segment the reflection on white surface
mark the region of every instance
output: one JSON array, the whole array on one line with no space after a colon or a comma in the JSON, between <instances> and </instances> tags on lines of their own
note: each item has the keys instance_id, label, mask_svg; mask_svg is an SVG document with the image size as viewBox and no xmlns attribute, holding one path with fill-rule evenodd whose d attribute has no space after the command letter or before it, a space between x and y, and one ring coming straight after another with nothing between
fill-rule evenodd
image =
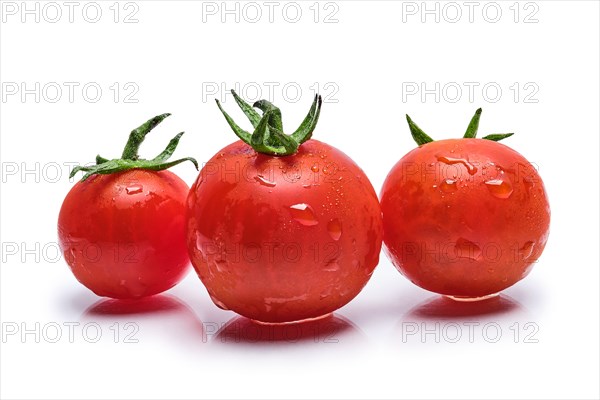
<instances>
[{"instance_id":1,"label":"reflection on white surface","mask_svg":"<svg viewBox=\"0 0 600 400\"><path fill-rule=\"evenodd\" d=\"M496 343L500 342L509 343L539 343L539 324L524 306L508 295L501 295L479 301L467 302L458 301L442 296L433 296L410 309L397 324L393 335L403 343Z\"/></svg>"},{"instance_id":2,"label":"reflection on white surface","mask_svg":"<svg viewBox=\"0 0 600 400\"><path fill-rule=\"evenodd\" d=\"M218 331L211 342L215 344L252 344L256 345L283 344L293 344L328 343L344 343L361 341L366 339L364 333L350 320L337 314L331 315L315 320L297 323L285 324L262 324L240 316L232 318Z\"/></svg>"},{"instance_id":3,"label":"reflection on white surface","mask_svg":"<svg viewBox=\"0 0 600 400\"><path fill-rule=\"evenodd\" d=\"M443 296L434 296L418 304L407 312L405 319L412 320L445 319L462 319L472 317L482 317L499 316L514 313L524 309L522 305L507 295L502 294L491 298L474 302L462 302L453 300Z\"/></svg>"},{"instance_id":4,"label":"reflection on white surface","mask_svg":"<svg viewBox=\"0 0 600 400\"><path fill-rule=\"evenodd\" d=\"M147 298L132 300L102 299L87 308L80 319L82 324L94 323L98 324L103 332L109 332L115 342L136 343L168 342L177 347L194 346L207 342L203 324L192 309L178 297L168 294L162 294Z\"/></svg>"}]
</instances>

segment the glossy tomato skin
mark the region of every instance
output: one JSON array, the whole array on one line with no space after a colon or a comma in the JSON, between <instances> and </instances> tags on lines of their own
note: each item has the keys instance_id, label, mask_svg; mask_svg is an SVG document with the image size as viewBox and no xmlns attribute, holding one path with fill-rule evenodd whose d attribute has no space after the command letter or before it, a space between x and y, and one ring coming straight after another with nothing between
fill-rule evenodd
<instances>
[{"instance_id":1,"label":"glossy tomato skin","mask_svg":"<svg viewBox=\"0 0 600 400\"><path fill-rule=\"evenodd\" d=\"M516 283L527 275L545 247L549 233L550 211L547 195L542 181L535 168L521 155L503 144L484 139L457 139L430 142L411 151L394 166L385 180L381 193L381 204L384 221L384 250L398 270L415 284L430 291L457 297L476 298L495 294Z\"/></svg>"},{"instance_id":2,"label":"glossy tomato skin","mask_svg":"<svg viewBox=\"0 0 600 400\"><path fill-rule=\"evenodd\" d=\"M75 277L84 285L98 295L120 299L130 299L153 295L171 288L181 280L189 269L189 259L185 242L185 202L189 188L179 177L168 171L130 170L109 175L93 175L85 181L76 183L64 200L58 219L58 235L63 254Z\"/></svg>"},{"instance_id":3,"label":"glossy tomato skin","mask_svg":"<svg viewBox=\"0 0 600 400\"><path fill-rule=\"evenodd\" d=\"M368 281L378 261L382 240L382 224L380 207L376 194L364 173L351 159L337 149L316 140L310 140L302 144L294 156L274 157L258 153L245 143L238 141L224 148L206 164L190 191L188 199L188 247L192 263L214 302L221 308L229 309L254 320L275 323L297 321L326 315L346 304L357 295Z\"/></svg>"}]
</instances>

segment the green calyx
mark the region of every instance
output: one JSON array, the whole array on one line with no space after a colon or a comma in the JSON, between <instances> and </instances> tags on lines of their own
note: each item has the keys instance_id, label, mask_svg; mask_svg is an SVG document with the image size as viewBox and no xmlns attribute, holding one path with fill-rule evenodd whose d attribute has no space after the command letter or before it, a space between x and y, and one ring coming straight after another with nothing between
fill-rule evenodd
<instances>
[{"instance_id":1,"label":"green calyx","mask_svg":"<svg viewBox=\"0 0 600 400\"><path fill-rule=\"evenodd\" d=\"M74 168L70 174L70 179L79 171L86 172L80 181L84 181L94 174L109 174L121 172L133 169L141 169L157 171L164 170L176 165L185 161L191 161L198 170L198 163L194 158L188 157L169 162L168 160L174 152L184 132L177 134L168 144L164 151L151 160L141 159L138 154L138 149L148 133L171 114L167 113L156 116L149 120L131 132L120 159L107 159L99 155L96 156L96 164L92 166L78 166Z\"/></svg>"},{"instance_id":2,"label":"green calyx","mask_svg":"<svg viewBox=\"0 0 600 400\"><path fill-rule=\"evenodd\" d=\"M419 146L430 142L434 141L431 137L426 134L423 130L416 125L408 115L406 115L407 121L413 138ZM468 126L463 138L476 138L477 132L478 130L480 117L482 112L481 108L477 109ZM483 137L482 139L497 141L504 139L513 135L515 133L508 133L504 134L490 134Z\"/></svg>"},{"instance_id":3,"label":"green calyx","mask_svg":"<svg viewBox=\"0 0 600 400\"><path fill-rule=\"evenodd\" d=\"M224 110L217 99L216 103L233 131L239 138L258 152L265 154L277 156L285 156L295 154L301 144L310 139L318 121L322 103L322 97L316 94L309 112L296 131L290 135L286 135L283 131L281 111L267 100L261 100L256 102L251 106L238 96L235 91L231 90L233 97L254 128L253 134L240 128ZM263 113L262 117L254 108L260 109Z\"/></svg>"}]
</instances>

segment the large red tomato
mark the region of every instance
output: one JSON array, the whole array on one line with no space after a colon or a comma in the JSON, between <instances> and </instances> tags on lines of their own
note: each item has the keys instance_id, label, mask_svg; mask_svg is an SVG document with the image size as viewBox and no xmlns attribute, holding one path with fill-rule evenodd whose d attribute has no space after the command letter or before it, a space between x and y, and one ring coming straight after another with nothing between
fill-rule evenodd
<instances>
[{"instance_id":1,"label":"large red tomato","mask_svg":"<svg viewBox=\"0 0 600 400\"><path fill-rule=\"evenodd\" d=\"M527 275L543 251L549 234L550 209L543 183L535 168L521 155L510 148L495 141L510 135L491 135L483 139L475 139L480 113L479 109L463 139L433 141L409 119L410 130L420 146L407 154L392 168L384 183L381 193L381 203L384 221L384 241L386 253L398 270L415 284L428 290L461 299L475 299L495 294L519 281Z\"/></svg>"},{"instance_id":2,"label":"large red tomato","mask_svg":"<svg viewBox=\"0 0 600 400\"><path fill-rule=\"evenodd\" d=\"M263 117L251 113L251 107L233 94L256 126L270 129L270 139L252 141L249 134L232 125L242 139L222 149L203 167L188 196L188 247L192 263L215 304L255 320L266 322L290 322L327 315L352 300L366 284L378 262L382 239L381 212L376 194L364 173L347 155L329 145L309 138L318 117L320 101L317 110L314 103L310 114L311 124L305 124L306 134L289 148L281 144L285 139L277 138L277 121L268 121L272 105L259 102L254 106L267 108Z\"/></svg>"},{"instance_id":3,"label":"large red tomato","mask_svg":"<svg viewBox=\"0 0 600 400\"><path fill-rule=\"evenodd\" d=\"M176 175L163 169L185 160L166 161L174 151L181 134L175 137L164 152L153 160L144 160L137 158L137 149L146 134L169 114L165 114L155 118L133 131L122 159L108 160L98 157L98 164L91 167L78 167L73 174L80 170L87 172L83 180L75 184L64 200L58 219L58 235L63 254L73 273L80 282L98 295L121 299L136 298L153 295L171 288L181 280L190 267L185 242L185 202L188 192L188 186Z\"/></svg>"}]
</instances>

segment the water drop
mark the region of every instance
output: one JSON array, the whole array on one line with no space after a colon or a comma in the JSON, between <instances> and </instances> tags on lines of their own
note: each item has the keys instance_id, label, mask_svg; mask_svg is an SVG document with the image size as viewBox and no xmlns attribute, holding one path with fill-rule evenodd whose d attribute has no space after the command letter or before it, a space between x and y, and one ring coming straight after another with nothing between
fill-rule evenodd
<instances>
[{"instance_id":1,"label":"water drop","mask_svg":"<svg viewBox=\"0 0 600 400\"><path fill-rule=\"evenodd\" d=\"M328 261L324 269L322 270L329 272L335 272L339 270L340 268L339 264L338 264L336 259L334 259L329 261Z\"/></svg>"},{"instance_id":2,"label":"water drop","mask_svg":"<svg viewBox=\"0 0 600 400\"><path fill-rule=\"evenodd\" d=\"M302 186L303 188L308 189L312 187L312 185L310 184L303 184Z\"/></svg>"},{"instance_id":3,"label":"water drop","mask_svg":"<svg viewBox=\"0 0 600 400\"><path fill-rule=\"evenodd\" d=\"M291 211L293 219L294 219L303 225L308 226L313 226L318 224L318 220L317 220L312 207L305 203L301 203L290 206Z\"/></svg>"},{"instance_id":4,"label":"water drop","mask_svg":"<svg viewBox=\"0 0 600 400\"><path fill-rule=\"evenodd\" d=\"M311 171L315 173L319 172L319 168L317 164L314 164L313 166L312 164Z\"/></svg>"},{"instance_id":5,"label":"water drop","mask_svg":"<svg viewBox=\"0 0 600 400\"><path fill-rule=\"evenodd\" d=\"M76 258L76 249L74 248L70 248L69 252L70 254L70 261L74 261Z\"/></svg>"},{"instance_id":6,"label":"water drop","mask_svg":"<svg viewBox=\"0 0 600 400\"><path fill-rule=\"evenodd\" d=\"M222 302L215 297L216 296L210 295L210 297L214 304L218 307L224 310L229 310L227 306Z\"/></svg>"},{"instance_id":7,"label":"water drop","mask_svg":"<svg viewBox=\"0 0 600 400\"><path fill-rule=\"evenodd\" d=\"M268 187L274 187L276 186L276 182L271 181L267 179L263 176L259 174L255 178L256 181L262 185Z\"/></svg>"},{"instance_id":8,"label":"water drop","mask_svg":"<svg viewBox=\"0 0 600 400\"><path fill-rule=\"evenodd\" d=\"M455 255L460 258L468 258L474 260L479 259L481 255L481 251L480 247L476 244L468 240L463 238L459 238L456 242L454 247L455 249Z\"/></svg>"},{"instance_id":9,"label":"water drop","mask_svg":"<svg viewBox=\"0 0 600 400\"><path fill-rule=\"evenodd\" d=\"M202 242L202 237L199 231L197 231L195 232L196 242L196 249L201 252L202 252L203 243Z\"/></svg>"},{"instance_id":10,"label":"water drop","mask_svg":"<svg viewBox=\"0 0 600 400\"><path fill-rule=\"evenodd\" d=\"M222 259L218 259L217 261L216 259L214 265L215 263L216 270L220 273L226 272L226 261Z\"/></svg>"},{"instance_id":11,"label":"water drop","mask_svg":"<svg viewBox=\"0 0 600 400\"><path fill-rule=\"evenodd\" d=\"M328 287L320 293L320 299L324 299L328 297L332 294L333 290L333 288L334 287L330 286Z\"/></svg>"},{"instance_id":12,"label":"water drop","mask_svg":"<svg viewBox=\"0 0 600 400\"><path fill-rule=\"evenodd\" d=\"M534 178L530 176L527 176L523 178L523 183L529 193L535 186L535 178Z\"/></svg>"},{"instance_id":13,"label":"water drop","mask_svg":"<svg viewBox=\"0 0 600 400\"><path fill-rule=\"evenodd\" d=\"M467 170L467 171L470 175L474 175L477 171L477 167L470 163L467 159L461 158L456 158L441 156L436 156L438 160L439 161L449 165L456 164L461 164L465 166Z\"/></svg>"},{"instance_id":14,"label":"water drop","mask_svg":"<svg viewBox=\"0 0 600 400\"><path fill-rule=\"evenodd\" d=\"M513 190L512 186L508 180L496 179L492 179L494 180L489 180L485 182L486 185L492 195L499 198L504 199L508 198L512 194Z\"/></svg>"},{"instance_id":15,"label":"water drop","mask_svg":"<svg viewBox=\"0 0 600 400\"><path fill-rule=\"evenodd\" d=\"M140 193L143 191L143 186L139 184L136 184L126 187L126 193L129 195Z\"/></svg>"},{"instance_id":16,"label":"water drop","mask_svg":"<svg viewBox=\"0 0 600 400\"><path fill-rule=\"evenodd\" d=\"M456 181L455 181L451 179L446 179L441 182L439 186L441 191L442 191L446 193L452 193L456 191L457 189Z\"/></svg>"},{"instance_id":17,"label":"water drop","mask_svg":"<svg viewBox=\"0 0 600 400\"><path fill-rule=\"evenodd\" d=\"M529 241L525 243L521 249L519 249L519 252L523 260L527 259L532 255L534 248L535 244L533 241Z\"/></svg>"},{"instance_id":18,"label":"water drop","mask_svg":"<svg viewBox=\"0 0 600 400\"><path fill-rule=\"evenodd\" d=\"M327 229L332 239L336 241L340 239L342 232L342 226L340 221L336 218L328 222Z\"/></svg>"}]
</instances>

